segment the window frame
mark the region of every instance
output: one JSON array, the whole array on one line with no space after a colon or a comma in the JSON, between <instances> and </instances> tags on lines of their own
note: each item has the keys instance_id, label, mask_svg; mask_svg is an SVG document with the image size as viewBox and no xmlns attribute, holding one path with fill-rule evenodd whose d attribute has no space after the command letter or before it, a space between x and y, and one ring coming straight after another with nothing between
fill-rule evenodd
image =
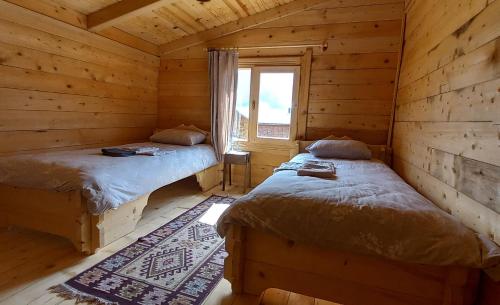
<instances>
[{"instance_id":1,"label":"window frame","mask_svg":"<svg viewBox=\"0 0 500 305\"><path fill-rule=\"evenodd\" d=\"M251 69L251 74L249 104L249 116L247 140L232 140L233 147L247 149L254 147L288 146L292 146L296 143L297 127L297 112L299 104L300 92L301 64L291 60L291 64L285 64L281 61L277 62L280 65L273 65L271 61L266 61L261 64L257 63L240 63L238 69ZM279 73L282 72L293 72L294 76L290 124L289 139L258 137L258 115L259 103L260 77L261 73Z\"/></svg>"}]
</instances>

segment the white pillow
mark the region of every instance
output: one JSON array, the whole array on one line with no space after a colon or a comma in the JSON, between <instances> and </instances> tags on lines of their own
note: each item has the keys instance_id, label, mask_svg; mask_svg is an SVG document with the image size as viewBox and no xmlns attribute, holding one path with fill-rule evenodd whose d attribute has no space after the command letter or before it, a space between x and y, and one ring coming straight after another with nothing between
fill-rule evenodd
<instances>
[{"instance_id":1,"label":"white pillow","mask_svg":"<svg viewBox=\"0 0 500 305\"><path fill-rule=\"evenodd\" d=\"M324 138L321 140L351 140L353 139L347 136L338 137L334 135L330 135L330 136Z\"/></svg>"},{"instance_id":2,"label":"white pillow","mask_svg":"<svg viewBox=\"0 0 500 305\"><path fill-rule=\"evenodd\" d=\"M153 142L178 145L190 146L201 143L205 140L206 136L204 134L197 131L180 129L166 129L152 135L149 139Z\"/></svg>"},{"instance_id":3,"label":"white pillow","mask_svg":"<svg viewBox=\"0 0 500 305\"><path fill-rule=\"evenodd\" d=\"M182 124L174 128L177 129L190 130L199 132L205 135L206 136L210 133L206 131L197 127L194 125L186 125Z\"/></svg>"},{"instance_id":4,"label":"white pillow","mask_svg":"<svg viewBox=\"0 0 500 305\"><path fill-rule=\"evenodd\" d=\"M371 152L366 144L362 142L354 140L318 140L307 147L306 150L308 151L316 157L327 158L349 159L354 160L367 160L371 159Z\"/></svg>"}]
</instances>

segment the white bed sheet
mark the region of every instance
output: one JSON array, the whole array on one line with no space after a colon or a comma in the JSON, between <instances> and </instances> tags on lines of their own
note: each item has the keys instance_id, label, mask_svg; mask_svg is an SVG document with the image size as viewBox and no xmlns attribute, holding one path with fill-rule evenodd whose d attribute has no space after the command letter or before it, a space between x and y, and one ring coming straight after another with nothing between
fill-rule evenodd
<instances>
[{"instance_id":1,"label":"white bed sheet","mask_svg":"<svg viewBox=\"0 0 500 305\"><path fill-rule=\"evenodd\" d=\"M217 164L216 157L212 146L204 144L189 146L170 145L157 143L146 142L129 144L124 146L153 146L169 153L158 156L111 157L102 155L100 148L31 154L0 158L0 183L12 186L30 188L43 189L63 192L81 189L83 196L87 198L89 211L94 214L100 214L109 209L114 209L125 203L136 199L159 188L189 176Z\"/></svg>"}]
</instances>

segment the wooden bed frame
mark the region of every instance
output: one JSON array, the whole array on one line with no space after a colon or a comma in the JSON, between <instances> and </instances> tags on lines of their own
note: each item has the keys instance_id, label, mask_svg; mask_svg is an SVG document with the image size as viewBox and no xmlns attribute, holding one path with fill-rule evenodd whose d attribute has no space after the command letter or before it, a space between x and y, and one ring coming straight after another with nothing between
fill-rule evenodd
<instances>
[{"instance_id":1,"label":"wooden bed frame","mask_svg":"<svg viewBox=\"0 0 500 305\"><path fill-rule=\"evenodd\" d=\"M347 305L472 305L475 299L480 273L478 269L458 267L443 267L403 263L380 258L339 251L301 244L252 229L234 224L230 226L226 239L226 249L230 255L225 259L225 278L231 282L232 292L236 294L244 293L254 295L261 295L267 288L277 288Z\"/></svg>"},{"instance_id":2,"label":"wooden bed frame","mask_svg":"<svg viewBox=\"0 0 500 305\"><path fill-rule=\"evenodd\" d=\"M225 278L231 282L233 294L243 293L260 296L267 288L277 288L347 305L469 305L473 304L478 286L480 273L478 269L450 266L433 266L398 262L381 258L322 248L299 243L243 226L232 224L226 237L226 248L229 254L225 261ZM390 151L383 146L374 145L370 147L374 156L390 164ZM312 142L300 141L299 149L302 153L305 147Z\"/></svg>"},{"instance_id":3,"label":"wooden bed frame","mask_svg":"<svg viewBox=\"0 0 500 305\"><path fill-rule=\"evenodd\" d=\"M93 254L97 249L105 246L134 230L137 223L141 219L142 212L148 201L150 194L146 194L136 200L124 204L117 209L107 211L101 215L93 215L88 212L86 199L82 196L80 191L60 192L36 189L12 187L0 184L0 227L17 226L28 228L53 234L64 237L70 240L78 251L87 254ZM206 169L196 174L197 181L204 192L220 183L220 164Z\"/></svg>"}]
</instances>

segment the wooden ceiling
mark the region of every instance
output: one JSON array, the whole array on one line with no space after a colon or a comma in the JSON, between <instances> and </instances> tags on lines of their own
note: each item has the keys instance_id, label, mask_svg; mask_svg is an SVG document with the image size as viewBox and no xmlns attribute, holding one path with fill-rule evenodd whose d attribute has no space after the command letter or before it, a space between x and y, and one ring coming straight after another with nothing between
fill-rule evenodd
<instances>
[{"instance_id":1,"label":"wooden ceiling","mask_svg":"<svg viewBox=\"0 0 500 305\"><path fill-rule=\"evenodd\" d=\"M58 20L70 25L87 30L150 54L158 56L225 36L294 14L329 1L342 3L346 0L182 0L49 0L3 0ZM362 2L371 0L357 0Z\"/></svg>"},{"instance_id":2,"label":"wooden ceiling","mask_svg":"<svg viewBox=\"0 0 500 305\"><path fill-rule=\"evenodd\" d=\"M103 26L99 24L95 28L92 22L94 16L107 14L106 10L111 10L115 6L131 1L128 0L88 0L84 1L66 0L50 0L63 7L74 10L82 14L87 15L89 28L93 30L104 30L111 26L129 34L156 45L160 45L171 42L184 37L208 30L269 9L291 2L293 0L211 0L207 2L200 2L196 0L172 0L152 1L134 0L138 10L124 18Z\"/></svg>"},{"instance_id":3,"label":"wooden ceiling","mask_svg":"<svg viewBox=\"0 0 500 305\"><path fill-rule=\"evenodd\" d=\"M85 0L81 1L69 0L53 0L57 3L63 7L67 8L72 9L81 13L87 15L94 12L104 8L110 5L120 1L121 0Z\"/></svg>"}]
</instances>

